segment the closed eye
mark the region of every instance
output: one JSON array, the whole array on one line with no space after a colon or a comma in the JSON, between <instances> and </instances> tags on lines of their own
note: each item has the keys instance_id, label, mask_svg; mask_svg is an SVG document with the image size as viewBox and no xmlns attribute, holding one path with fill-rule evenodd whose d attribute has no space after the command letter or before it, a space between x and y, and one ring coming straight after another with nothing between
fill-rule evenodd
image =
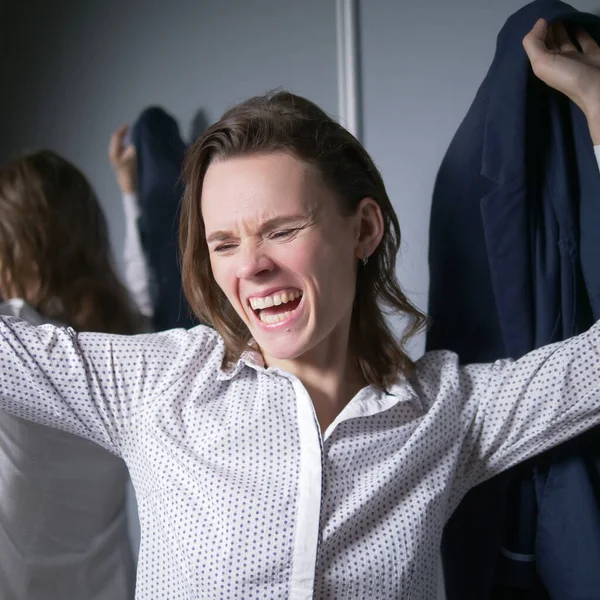
<instances>
[{"instance_id":1,"label":"closed eye","mask_svg":"<svg viewBox=\"0 0 600 600\"><path fill-rule=\"evenodd\" d=\"M283 240L291 238L298 230L296 227L295 229L291 229L276 231L269 235L269 239L276 240Z\"/></svg>"},{"instance_id":2,"label":"closed eye","mask_svg":"<svg viewBox=\"0 0 600 600\"><path fill-rule=\"evenodd\" d=\"M227 244L222 244L217 246L214 248L214 252L219 253L225 253L234 249L235 249L236 245L237 244L229 243L225 243Z\"/></svg>"}]
</instances>

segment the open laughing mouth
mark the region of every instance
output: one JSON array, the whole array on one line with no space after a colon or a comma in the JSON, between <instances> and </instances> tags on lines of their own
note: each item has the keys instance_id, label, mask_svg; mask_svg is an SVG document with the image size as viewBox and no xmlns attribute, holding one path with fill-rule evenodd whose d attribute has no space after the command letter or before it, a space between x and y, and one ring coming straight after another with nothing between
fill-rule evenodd
<instances>
[{"instance_id":1,"label":"open laughing mouth","mask_svg":"<svg viewBox=\"0 0 600 600\"><path fill-rule=\"evenodd\" d=\"M291 288L266 296L249 298L249 304L257 318L262 324L270 326L286 322L292 319L301 303L303 292L298 289Z\"/></svg>"}]
</instances>

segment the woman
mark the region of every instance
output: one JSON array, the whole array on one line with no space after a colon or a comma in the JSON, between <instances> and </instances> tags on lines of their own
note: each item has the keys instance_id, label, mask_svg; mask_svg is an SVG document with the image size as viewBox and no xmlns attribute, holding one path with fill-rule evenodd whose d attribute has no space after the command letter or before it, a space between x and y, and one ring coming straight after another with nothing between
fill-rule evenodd
<instances>
[{"instance_id":1,"label":"woman","mask_svg":"<svg viewBox=\"0 0 600 600\"><path fill-rule=\"evenodd\" d=\"M10 319L0 320L0 404L7 410L93 439L123 457L129 466L139 502L142 533L137 598L435 598L437 553L444 522L467 488L600 422L600 326L571 341L534 352L521 360L460 368L452 353L431 354L413 365L387 327L379 306L402 311L411 318L410 335L424 320L403 296L393 274L399 227L377 169L357 141L309 101L284 93L248 101L232 109L198 141L187 156L182 224L183 274L186 296L198 316L214 326L132 337L80 334L55 328L36 328ZM560 36L561 48L548 48L546 24L538 23L525 42L536 73L583 105L596 143L600 143L600 126L594 109L600 104L600 50L581 33L582 54Z\"/></svg>"},{"instance_id":2,"label":"woman","mask_svg":"<svg viewBox=\"0 0 600 600\"><path fill-rule=\"evenodd\" d=\"M90 441L4 413L0 417L0 586L2 599L9 600L35 599L44 600L84 599L126 600L134 596L134 570L125 512L127 470L123 461ZM52 152L43 151L14 160L0 167L0 295L5 300L0 306L0 314L16 316L33 324L68 324L76 330L131 334L139 331L139 318L112 267L106 222L94 193L86 179L75 167ZM30 392L43 403L44 392L41 388Z\"/></svg>"}]
</instances>

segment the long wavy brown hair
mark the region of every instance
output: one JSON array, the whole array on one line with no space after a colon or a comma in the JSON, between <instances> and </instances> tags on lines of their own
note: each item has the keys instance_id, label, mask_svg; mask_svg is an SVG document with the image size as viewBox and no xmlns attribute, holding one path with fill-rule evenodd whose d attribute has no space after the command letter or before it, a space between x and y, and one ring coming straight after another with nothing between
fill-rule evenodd
<instances>
[{"instance_id":1,"label":"long wavy brown hair","mask_svg":"<svg viewBox=\"0 0 600 600\"><path fill-rule=\"evenodd\" d=\"M51 151L39 151L0 165L0 290L10 297L20 297L32 305L44 316L68 324L77 330L129 334L141 331L141 320L133 306L128 293L116 275L111 256L107 224L95 193L86 178L75 166Z\"/></svg>"},{"instance_id":2,"label":"long wavy brown hair","mask_svg":"<svg viewBox=\"0 0 600 600\"><path fill-rule=\"evenodd\" d=\"M223 338L226 347L225 366L231 365L249 345L251 335L241 318L234 311L213 277L201 211L202 184L207 170L212 162L244 155L284 151L316 167L326 184L337 194L342 214L354 214L362 198L372 197L381 208L385 226L383 239L365 266L359 265L351 328L351 341L362 374L369 383L385 389L402 373L410 371L414 365L403 348L407 341L426 326L427 319L408 299L402 291L396 276L395 266L401 240L399 223L380 174L372 159L356 138L313 103L288 92L282 91L250 99L232 108L197 141L188 152L184 166L185 191L182 205L180 243L181 247L183 288L191 308L201 320L213 326ZM400 340L393 333L385 317L386 312L403 315L408 324Z\"/></svg>"}]
</instances>

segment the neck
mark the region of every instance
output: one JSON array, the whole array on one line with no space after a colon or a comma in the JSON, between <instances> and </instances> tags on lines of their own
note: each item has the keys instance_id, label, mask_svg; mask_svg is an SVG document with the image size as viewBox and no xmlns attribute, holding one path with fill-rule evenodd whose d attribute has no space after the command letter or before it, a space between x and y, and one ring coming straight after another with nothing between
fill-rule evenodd
<instances>
[{"instance_id":1,"label":"neck","mask_svg":"<svg viewBox=\"0 0 600 600\"><path fill-rule=\"evenodd\" d=\"M334 331L323 342L300 357L289 360L282 360L264 356L267 366L276 366L296 376L302 383L311 397L322 432L331 424L347 404L366 384L359 370L355 353L350 349L349 340L350 323L345 327L340 326L341 331Z\"/></svg>"},{"instance_id":2,"label":"neck","mask_svg":"<svg viewBox=\"0 0 600 600\"><path fill-rule=\"evenodd\" d=\"M37 304L37 299L40 289L40 283L35 283L26 285L22 292L14 285L9 281L5 286L0 285L0 297L5 301L16 299L20 299L35 307Z\"/></svg>"}]
</instances>

